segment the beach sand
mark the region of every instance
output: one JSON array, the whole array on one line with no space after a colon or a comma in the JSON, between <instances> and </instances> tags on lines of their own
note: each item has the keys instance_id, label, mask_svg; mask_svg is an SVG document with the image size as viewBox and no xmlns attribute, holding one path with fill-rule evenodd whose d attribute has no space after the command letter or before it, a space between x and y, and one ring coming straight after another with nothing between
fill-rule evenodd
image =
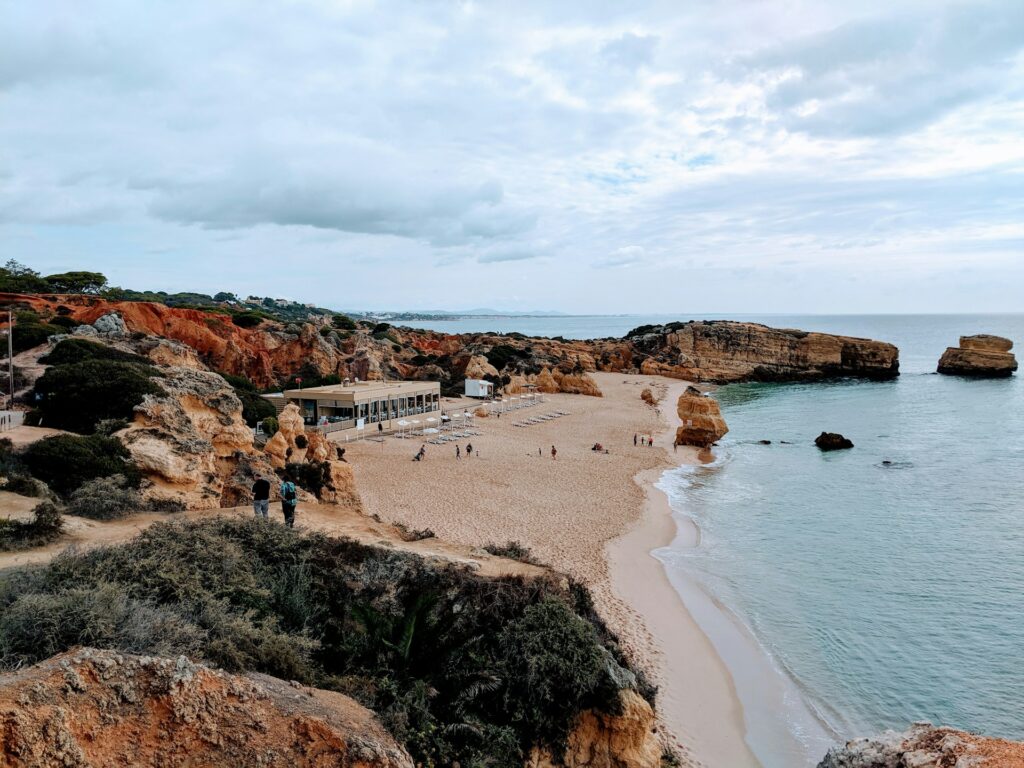
<instances>
[{"instance_id":1,"label":"beach sand","mask_svg":"<svg viewBox=\"0 0 1024 768\"><path fill-rule=\"evenodd\" d=\"M464 457L456 460L454 444L428 445L424 462L411 461L423 441L415 439L352 442L346 448L367 513L417 529L429 528L441 539L472 546L517 541L529 547L540 560L587 583L599 610L633 658L659 684L659 711L663 726L687 765L736 768L759 765L746 745L743 715L729 672L668 581L662 566L649 552L672 541L677 533L665 495L653 485L665 470L682 463L700 461L695 449L673 447L676 400L687 382L648 376L601 373L593 374L605 397L560 394L547 396L547 402L507 414L476 420L482 435L460 440ZM527 427L512 426L527 417L556 410L568 411L571 415ZM644 387L651 387L660 398L657 410L639 399ZM655 447L633 446L634 434L655 436ZM592 452L593 444L601 442L609 454ZM475 447L473 458L464 456L467 441ZM558 449L557 461L550 458L551 445Z\"/></svg>"}]
</instances>

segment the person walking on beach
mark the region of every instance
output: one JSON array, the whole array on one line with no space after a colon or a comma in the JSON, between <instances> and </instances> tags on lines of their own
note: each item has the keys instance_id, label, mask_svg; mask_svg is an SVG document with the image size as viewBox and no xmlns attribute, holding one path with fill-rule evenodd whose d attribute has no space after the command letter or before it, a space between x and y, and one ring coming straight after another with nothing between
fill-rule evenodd
<instances>
[{"instance_id":1,"label":"person walking on beach","mask_svg":"<svg viewBox=\"0 0 1024 768\"><path fill-rule=\"evenodd\" d=\"M285 524L288 528L294 528L295 514L298 499L297 496L297 489L290 475L286 473L280 486L280 493L283 513Z\"/></svg>"},{"instance_id":2,"label":"person walking on beach","mask_svg":"<svg viewBox=\"0 0 1024 768\"><path fill-rule=\"evenodd\" d=\"M457 445L455 446L456 450L456 458L457 460L461 459L461 450L460 446Z\"/></svg>"},{"instance_id":3,"label":"person walking on beach","mask_svg":"<svg viewBox=\"0 0 1024 768\"><path fill-rule=\"evenodd\" d=\"M552 445L551 450L551 456L553 460L556 460L557 456L557 451L554 445Z\"/></svg>"},{"instance_id":4,"label":"person walking on beach","mask_svg":"<svg viewBox=\"0 0 1024 768\"><path fill-rule=\"evenodd\" d=\"M261 475L256 480L252 487L254 512L255 516L264 520L268 520L269 507L270 485L269 481Z\"/></svg>"},{"instance_id":5,"label":"person walking on beach","mask_svg":"<svg viewBox=\"0 0 1024 768\"><path fill-rule=\"evenodd\" d=\"M638 442L638 436L635 432L634 436L633 441L634 446L636 447Z\"/></svg>"},{"instance_id":6,"label":"person walking on beach","mask_svg":"<svg viewBox=\"0 0 1024 768\"><path fill-rule=\"evenodd\" d=\"M466 448L466 452L467 458L471 458L473 451L473 447L471 443L468 443Z\"/></svg>"}]
</instances>

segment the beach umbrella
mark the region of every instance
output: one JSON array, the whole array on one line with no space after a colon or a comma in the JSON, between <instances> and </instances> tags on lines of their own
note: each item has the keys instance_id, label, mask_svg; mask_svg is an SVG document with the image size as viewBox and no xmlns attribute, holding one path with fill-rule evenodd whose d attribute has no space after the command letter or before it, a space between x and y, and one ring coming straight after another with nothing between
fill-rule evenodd
<instances>
[{"instance_id":1,"label":"beach umbrella","mask_svg":"<svg viewBox=\"0 0 1024 768\"><path fill-rule=\"evenodd\" d=\"M398 424L401 429L401 433L404 438L405 428L409 426L409 422L403 419L398 421Z\"/></svg>"}]
</instances>

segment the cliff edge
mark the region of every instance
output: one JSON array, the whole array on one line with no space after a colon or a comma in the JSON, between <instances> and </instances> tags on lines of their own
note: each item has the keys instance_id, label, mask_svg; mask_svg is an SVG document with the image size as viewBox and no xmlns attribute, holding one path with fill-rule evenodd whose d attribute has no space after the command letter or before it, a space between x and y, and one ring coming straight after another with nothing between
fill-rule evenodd
<instances>
[{"instance_id":1,"label":"cliff edge","mask_svg":"<svg viewBox=\"0 0 1024 768\"><path fill-rule=\"evenodd\" d=\"M816 768L1024 768L1024 744L1000 739L983 737L946 727L937 727L927 723L917 723L903 733L889 731L879 737L858 739L848 742L844 747L832 749Z\"/></svg>"}]
</instances>

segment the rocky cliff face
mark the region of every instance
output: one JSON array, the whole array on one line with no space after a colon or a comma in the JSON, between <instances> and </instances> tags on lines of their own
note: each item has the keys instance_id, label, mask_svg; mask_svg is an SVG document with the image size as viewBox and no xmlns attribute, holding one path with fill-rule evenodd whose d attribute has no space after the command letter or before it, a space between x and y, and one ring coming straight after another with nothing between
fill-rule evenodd
<instances>
[{"instance_id":1,"label":"rocky cliff face","mask_svg":"<svg viewBox=\"0 0 1024 768\"><path fill-rule=\"evenodd\" d=\"M1024 744L983 737L944 727L936 727L926 723L918 723L903 733L887 732L880 737L852 740L843 747L830 750L827 756L818 764L818 768L1024 768Z\"/></svg>"},{"instance_id":2,"label":"rocky cliff face","mask_svg":"<svg viewBox=\"0 0 1024 768\"><path fill-rule=\"evenodd\" d=\"M939 360L937 371L941 374L967 376L979 378L997 378L1010 376L1017 370L1018 364L1012 352L1013 342L1006 338L984 334L960 337L959 347L948 347Z\"/></svg>"},{"instance_id":3,"label":"rocky cliff face","mask_svg":"<svg viewBox=\"0 0 1024 768\"><path fill-rule=\"evenodd\" d=\"M172 502L190 509L220 508L229 479L241 461L256 462L252 433L241 417L241 403L225 380L217 374L185 368L165 368L163 377L156 380L163 391L161 395L149 395L136 409L134 421L116 435L126 446L145 477L143 492L146 499L152 502Z\"/></svg>"},{"instance_id":4,"label":"rocky cliff face","mask_svg":"<svg viewBox=\"0 0 1024 768\"><path fill-rule=\"evenodd\" d=\"M863 339L788 329L777 329L758 324L723 321L693 321L639 329L627 339L646 356L641 363L641 372L648 374L659 374L686 380L725 383L741 381L786 381L823 379L848 376L875 379L894 378L899 372L898 349L891 344Z\"/></svg>"},{"instance_id":5,"label":"rocky cliff face","mask_svg":"<svg viewBox=\"0 0 1024 768\"><path fill-rule=\"evenodd\" d=\"M195 664L182 657L176 660L124 655L116 652L81 648L12 674L0 675L0 764L14 768L41 766L137 766L147 768L174 766L223 765L301 768L348 766L355 768L413 768L411 757L383 728L372 713L346 696L292 684L262 675L233 676Z\"/></svg>"},{"instance_id":6,"label":"rocky cliff face","mask_svg":"<svg viewBox=\"0 0 1024 768\"><path fill-rule=\"evenodd\" d=\"M728 432L728 428L721 414L718 402L712 397L703 395L696 387L688 386L677 402L677 413L682 423L676 430L675 445L689 445L704 448L709 447Z\"/></svg>"}]
</instances>

